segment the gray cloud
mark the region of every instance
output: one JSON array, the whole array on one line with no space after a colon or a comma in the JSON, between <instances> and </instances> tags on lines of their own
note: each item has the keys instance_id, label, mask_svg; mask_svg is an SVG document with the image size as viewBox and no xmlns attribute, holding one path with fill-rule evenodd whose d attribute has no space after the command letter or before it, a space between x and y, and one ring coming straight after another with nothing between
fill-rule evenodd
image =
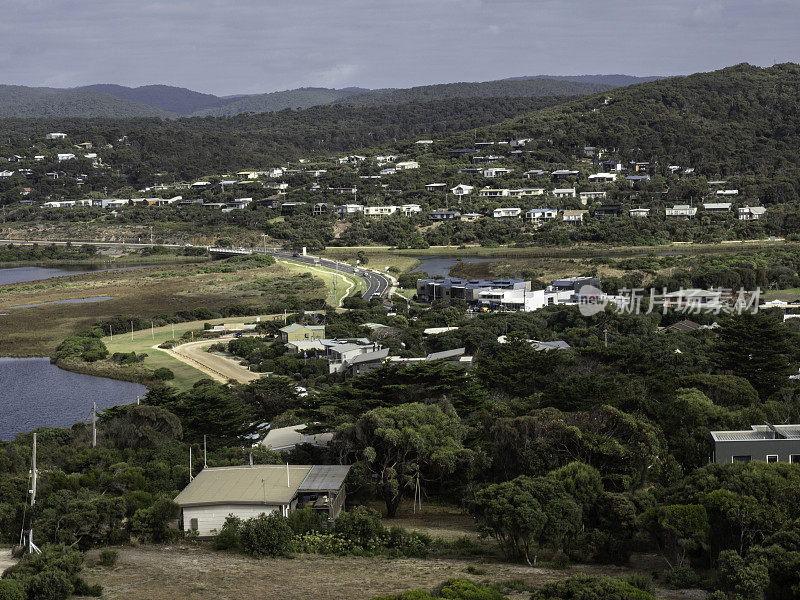
<instances>
[{"instance_id":1,"label":"gray cloud","mask_svg":"<svg viewBox=\"0 0 800 600\"><path fill-rule=\"evenodd\" d=\"M265 92L307 85L335 86L400 87L450 81L475 81L530 74L579 74L590 73L679 74L709 70L744 61L763 65L799 59L800 42L794 30L800 19L800 2L793 0L603 0L281 0L28 0L24 2L0 1L0 82L30 85L70 86L101 82L129 84L167 83L220 94Z\"/></svg>"}]
</instances>

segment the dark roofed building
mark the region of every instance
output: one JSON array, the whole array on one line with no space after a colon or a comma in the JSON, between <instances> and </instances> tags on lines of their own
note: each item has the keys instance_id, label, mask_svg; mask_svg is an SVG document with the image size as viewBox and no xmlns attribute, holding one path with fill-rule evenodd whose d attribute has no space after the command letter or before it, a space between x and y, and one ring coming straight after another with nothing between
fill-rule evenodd
<instances>
[{"instance_id":1,"label":"dark roofed building","mask_svg":"<svg viewBox=\"0 0 800 600\"><path fill-rule=\"evenodd\" d=\"M766 425L752 425L750 430L732 431L711 431L711 461L720 464L727 464L735 462L742 462L761 461L771 463L782 462L800 464L800 424L788 425Z\"/></svg>"}]
</instances>

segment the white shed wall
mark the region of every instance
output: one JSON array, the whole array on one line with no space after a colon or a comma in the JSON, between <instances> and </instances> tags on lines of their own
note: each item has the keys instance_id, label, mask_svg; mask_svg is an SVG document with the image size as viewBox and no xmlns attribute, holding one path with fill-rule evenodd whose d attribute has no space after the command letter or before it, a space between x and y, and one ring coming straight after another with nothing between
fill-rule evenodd
<instances>
[{"instance_id":1,"label":"white shed wall","mask_svg":"<svg viewBox=\"0 0 800 600\"><path fill-rule=\"evenodd\" d=\"M282 512L282 505L235 505L211 505L187 507L183 507L183 522L184 530L189 531L191 527L191 519L197 518L198 522L198 535L206 538L215 534L212 530L220 531L227 516L232 514L242 519L256 517L263 513L269 514L274 511Z\"/></svg>"}]
</instances>

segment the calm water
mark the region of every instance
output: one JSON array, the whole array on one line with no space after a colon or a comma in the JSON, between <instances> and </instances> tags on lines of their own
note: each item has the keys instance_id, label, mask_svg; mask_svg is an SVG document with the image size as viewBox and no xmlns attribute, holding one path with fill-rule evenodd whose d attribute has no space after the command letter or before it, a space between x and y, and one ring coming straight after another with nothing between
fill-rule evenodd
<instances>
[{"instance_id":1,"label":"calm water","mask_svg":"<svg viewBox=\"0 0 800 600\"><path fill-rule=\"evenodd\" d=\"M460 260L454 257L430 257L418 256L417 259L421 261L420 265L413 272L422 271L433 277L438 275L446 277L450 275L450 271L456 264L470 264L490 261L496 259L486 258L463 258Z\"/></svg>"},{"instance_id":2,"label":"calm water","mask_svg":"<svg viewBox=\"0 0 800 600\"><path fill-rule=\"evenodd\" d=\"M139 266L108 268L98 267L94 268L85 266L79 267L64 266L58 267L26 267L0 268L0 285L41 280L49 278L83 274L104 271L124 270L144 268L147 265L139 265Z\"/></svg>"},{"instance_id":3,"label":"calm water","mask_svg":"<svg viewBox=\"0 0 800 600\"><path fill-rule=\"evenodd\" d=\"M69 372L52 365L47 358L25 358L21 359L0 357L0 440L11 440L17 433L30 431L40 426L67 427L79 421L89 422L91 415L92 402L96 402L98 410L135 402L138 396L143 396L147 390L143 385Z\"/></svg>"},{"instance_id":4,"label":"calm water","mask_svg":"<svg viewBox=\"0 0 800 600\"><path fill-rule=\"evenodd\" d=\"M85 303L102 302L113 299L115 297L101 296L96 296L94 297L78 298L36 303L12 306L8 308L11 309L28 308L52 304L78 304Z\"/></svg>"}]
</instances>

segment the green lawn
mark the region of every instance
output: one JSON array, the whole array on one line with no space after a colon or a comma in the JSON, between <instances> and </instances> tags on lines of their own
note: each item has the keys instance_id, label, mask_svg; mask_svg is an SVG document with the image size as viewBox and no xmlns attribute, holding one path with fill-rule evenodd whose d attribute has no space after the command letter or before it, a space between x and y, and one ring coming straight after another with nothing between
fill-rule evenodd
<instances>
[{"instance_id":1,"label":"green lawn","mask_svg":"<svg viewBox=\"0 0 800 600\"><path fill-rule=\"evenodd\" d=\"M120 352L124 353L135 352L148 354L142 365L151 369L163 367L169 368L175 375L175 379L171 381L172 385L181 390L189 389L196 381L209 377L205 373L171 356L164 351L153 347L173 338L173 326L168 326L136 331L131 335L130 330L125 334L113 335L113 342L110 337L104 337L103 341L106 345L110 353ZM216 324L254 322L257 317L250 316L187 322L174 325L174 339L180 339L183 333L203 328L204 323ZM278 318L283 315L261 316L263 320Z\"/></svg>"}]
</instances>

